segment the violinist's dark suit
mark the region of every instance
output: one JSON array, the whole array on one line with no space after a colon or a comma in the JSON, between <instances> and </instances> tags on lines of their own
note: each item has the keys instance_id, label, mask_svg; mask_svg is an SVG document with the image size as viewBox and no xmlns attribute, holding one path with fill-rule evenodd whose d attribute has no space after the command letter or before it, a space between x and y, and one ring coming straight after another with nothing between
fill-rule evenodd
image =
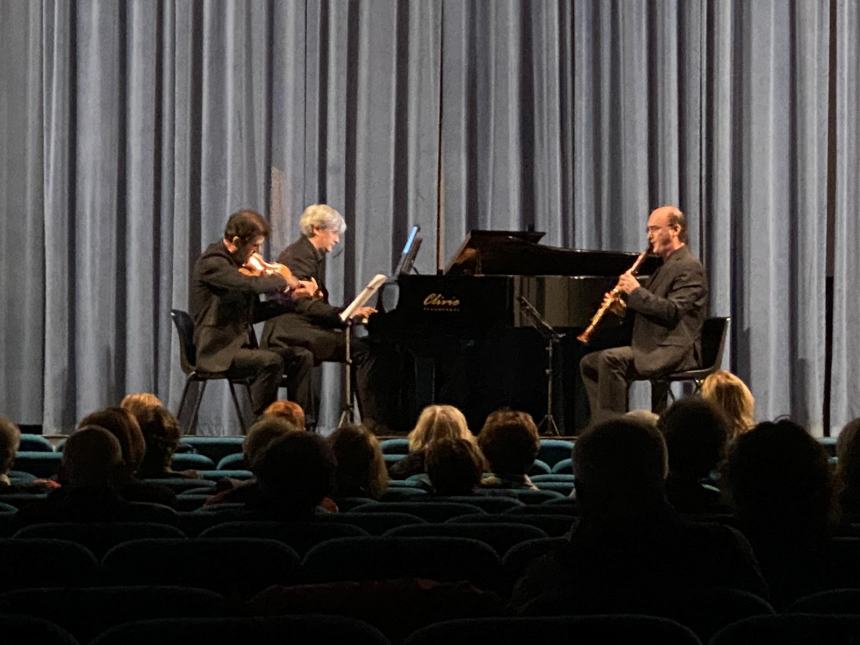
<instances>
[{"instance_id":1,"label":"violinist's dark suit","mask_svg":"<svg viewBox=\"0 0 860 645\"><path fill-rule=\"evenodd\" d=\"M272 350L249 347L249 329L252 324L279 313L274 303L261 303L259 294L283 291L287 285L281 276L250 276L240 273L238 261L228 252L221 240L210 245L196 261L193 269L190 295L191 312L195 325L194 336L197 352L196 365L199 370L205 372L227 371L235 377L253 377L252 396L255 413L260 414L276 397L282 374L287 373L289 396L303 407L311 405L309 376L313 363L313 356L309 351L300 347L285 346Z\"/></svg>"},{"instance_id":2,"label":"violinist's dark suit","mask_svg":"<svg viewBox=\"0 0 860 645\"><path fill-rule=\"evenodd\" d=\"M627 389L630 382L637 379L648 379L675 371L693 368L699 364L701 351L700 339L708 291L703 266L685 244L672 253L650 278L647 284L633 291L626 299L627 309L635 315L631 345L587 354L580 362L581 372L587 391L593 419L605 413L623 413L627 406ZM665 390L658 388L652 392L652 407L656 412L665 402Z\"/></svg>"}]
</instances>

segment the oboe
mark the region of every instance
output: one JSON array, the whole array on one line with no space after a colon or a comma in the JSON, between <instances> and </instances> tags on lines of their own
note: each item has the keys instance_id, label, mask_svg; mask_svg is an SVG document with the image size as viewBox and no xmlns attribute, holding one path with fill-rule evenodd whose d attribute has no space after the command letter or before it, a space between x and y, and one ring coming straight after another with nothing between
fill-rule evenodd
<instances>
[{"instance_id":1,"label":"oboe","mask_svg":"<svg viewBox=\"0 0 860 645\"><path fill-rule=\"evenodd\" d=\"M620 297L620 291L617 284L609 293L610 297L601 305L592 317L588 326L581 334L577 336L577 339L584 344L588 344L592 335L600 322L606 313L610 308ZM640 266L650 251L650 244L637 258L628 271L635 276Z\"/></svg>"}]
</instances>

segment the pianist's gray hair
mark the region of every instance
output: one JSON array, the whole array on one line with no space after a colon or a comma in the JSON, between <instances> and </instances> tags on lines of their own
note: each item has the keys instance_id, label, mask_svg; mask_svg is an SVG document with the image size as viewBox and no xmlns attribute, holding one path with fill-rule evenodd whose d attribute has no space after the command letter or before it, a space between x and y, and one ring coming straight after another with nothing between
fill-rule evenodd
<instances>
[{"instance_id":1,"label":"pianist's gray hair","mask_svg":"<svg viewBox=\"0 0 860 645\"><path fill-rule=\"evenodd\" d=\"M307 207L302 214L299 223L302 234L310 239L314 234L314 227L325 229L335 230L342 235L346 229L346 225L343 217L336 209L326 204L312 204Z\"/></svg>"}]
</instances>

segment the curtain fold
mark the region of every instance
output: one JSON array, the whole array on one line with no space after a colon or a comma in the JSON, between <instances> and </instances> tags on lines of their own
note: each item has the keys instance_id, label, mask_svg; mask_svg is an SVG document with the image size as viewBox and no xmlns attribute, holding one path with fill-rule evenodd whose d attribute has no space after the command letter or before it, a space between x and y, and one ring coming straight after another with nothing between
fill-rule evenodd
<instances>
[{"instance_id":1,"label":"curtain fold","mask_svg":"<svg viewBox=\"0 0 860 645\"><path fill-rule=\"evenodd\" d=\"M860 414L853 393L860 369L852 325L859 315L850 287L856 275L858 143L858 0L631 2L548 0L249 0L244 2L0 0L0 186L3 301L0 382L0 412L51 431L68 431L81 416L132 391L154 390L175 410L183 382L169 309L187 309L190 268L203 247L221 236L228 213L245 206L264 212L273 224L268 253L275 255L298 235L298 217L306 204L324 200L343 212L349 227L341 249L326 262L332 302L345 303L377 272L390 270L410 225L421 224L424 243L417 267L426 274L445 263L471 228L543 230L547 245L634 251L643 247L645 217L658 204L677 202L690 218L691 245L710 274L710 314L733 316L732 338L724 363L752 385L762 419L788 413L818 433L823 429L826 336L827 216L831 212L834 294L830 416L833 427ZM212 386L201 409L200 432L214 434L236 431L225 389ZM339 408L339 365L324 367L322 426L332 428Z\"/></svg>"}]
</instances>

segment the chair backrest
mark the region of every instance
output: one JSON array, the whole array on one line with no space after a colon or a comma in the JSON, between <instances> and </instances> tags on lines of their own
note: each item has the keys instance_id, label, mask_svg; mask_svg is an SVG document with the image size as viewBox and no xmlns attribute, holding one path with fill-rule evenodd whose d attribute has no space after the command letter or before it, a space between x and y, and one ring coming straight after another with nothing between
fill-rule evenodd
<instances>
[{"instance_id":1,"label":"chair backrest","mask_svg":"<svg viewBox=\"0 0 860 645\"><path fill-rule=\"evenodd\" d=\"M359 581L417 577L440 581L454 581L467 580L479 588L495 589L501 581L501 562L497 553L488 545L477 540L459 537L386 537L372 536L338 538L325 541L313 547L305 556L302 566L303 577L308 582L324 582L348 580Z\"/></svg>"},{"instance_id":2,"label":"chair backrest","mask_svg":"<svg viewBox=\"0 0 860 645\"><path fill-rule=\"evenodd\" d=\"M312 522L231 521L215 525L204 530L199 537L206 538L240 537L273 539L285 543L302 556L312 547L326 540L342 537L370 536L368 532L357 526L346 523L324 522Z\"/></svg>"},{"instance_id":3,"label":"chair backrest","mask_svg":"<svg viewBox=\"0 0 860 645\"><path fill-rule=\"evenodd\" d=\"M660 643L664 645L699 645L700 641L689 629L671 620L649 616L627 615L597 615L593 616L480 618L459 619L437 623L417 630L404 641L404 645L420 645L440 643L451 645L480 642L495 643L527 642L534 645L556 645L560 643L576 643L580 645L595 645L599 643Z\"/></svg>"},{"instance_id":4,"label":"chair backrest","mask_svg":"<svg viewBox=\"0 0 860 645\"><path fill-rule=\"evenodd\" d=\"M41 435L26 433L22 433L20 437L19 451L42 452L54 452L54 447L48 439Z\"/></svg>"},{"instance_id":5,"label":"chair backrest","mask_svg":"<svg viewBox=\"0 0 860 645\"><path fill-rule=\"evenodd\" d=\"M196 348L194 342L194 324L190 315L186 311L175 309L171 309L171 318L177 331L180 343L180 355L181 367L184 373L188 374L195 370L196 362Z\"/></svg>"},{"instance_id":6,"label":"chair backrest","mask_svg":"<svg viewBox=\"0 0 860 645\"><path fill-rule=\"evenodd\" d=\"M274 584L289 584L298 568L299 556L292 548L275 540L251 538L168 538L140 539L121 543L107 552L101 563L108 582L115 584L148 584L194 586L213 590L228 595L248 596Z\"/></svg>"},{"instance_id":7,"label":"chair backrest","mask_svg":"<svg viewBox=\"0 0 860 645\"><path fill-rule=\"evenodd\" d=\"M78 641L69 633L57 625L44 619L31 616L17 615L0 615L0 634L2 634L4 643L38 643L42 645L78 645Z\"/></svg>"},{"instance_id":8,"label":"chair backrest","mask_svg":"<svg viewBox=\"0 0 860 645\"><path fill-rule=\"evenodd\" d=\"M321 642L346 643L353 645L388 645L389 642L379 630L362 621L338 616L324 615L304 615L298 616L235 617L209 618L170 618L131 622L116 626L104 632L92 641L90 645L149 645L153 643L253 643L257 645L317 645Z\"/></svg>"},{"instance_id":9,"label":"chair backrest","mask_svg":"<svg viewBox=\"0 0 860 645\"><path fill-rule=\"evenodd\" d=\"M134 539L149 538L184 538L185 534L175 526L150 522L119 522L87 523L66 522L56 523L33 524L19 529L13 537L20 539L47 538L65 540L80 544L88 549L99 559L112 547L122 542Z\"/></svg>"},{"instance_id":10,"label":"chair backrest","mask_svg":"<svg viewBox=\"0 0 860 645\"><path fill-rule=\"evenodd\" d=\"M548 537L545 532L534 526L512 522L492 524L484 523L448 523L416 524L393 528L385 533L385 537L463 537L477 540L492 547L501 558L514 546L528 540Z\"/></svg>"},{"instance_id":11,"label":"chair backrest","mask_svg":"<svg viewBox=\"0 0 860 645\"><path fill-rule=\"evenodd\" d=\"M95 587L43 587L8 591L0 594L0 614L33 616L50 621L73 635L81 643L88 643L102 632L116 625L137 620L174 617L216 617L225 614L228 610L223 596L212 591L197 588L170 586L99 586ZM24 642L40 643L44 642L34 636Z\"/></svg>"},{"instance_id":12,"label":"chair backrest","mask_svg":"<svg viewBox=\"0 0 860 645\"><path fill-rule=\"evenodd\" d=\"M726 338L730 323L731 317L712 317L706 319L703 324L701 340L702 354L702 360L701 365L702 369L718 369L722 362Z\"/></svg>"},{"instance_id":13,"label":"chair backrest","mask_svg":"<svg viewBox=\"0 0 860 645\"><path fill-rule=\"evenodd\" d=\"M94 555L82 545L65 540L33 538L29 539L7 538L0 540L0 590L40 586L71 585L83 585L90 584L97 574L98 563Z\"/></svg>"}]
</instances>

